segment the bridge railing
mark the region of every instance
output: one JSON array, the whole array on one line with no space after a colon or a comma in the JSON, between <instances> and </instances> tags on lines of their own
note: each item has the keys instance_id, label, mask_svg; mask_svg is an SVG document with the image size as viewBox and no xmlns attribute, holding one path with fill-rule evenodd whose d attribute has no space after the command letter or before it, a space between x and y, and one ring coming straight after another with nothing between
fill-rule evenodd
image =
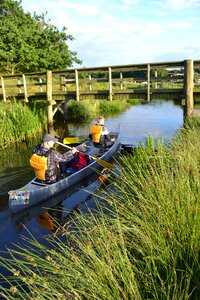
<instances>
[{"instance_id":1,"label":"bridge railing","mask_svg":"<svg viewBox=\"0 0 200 300\"><path fill-rule=\"evenodd\" d=\"M94 98L103 98L111 100L128 97L132 97L146 98L149 102L151 95L162 92L175 94L180 98L184 99L187 94L188 86L193 97L193 92L200 92L200 60L188 60L186 61L164 62L144 64L118 65L114 66L108 66L88 68L81 68L58 71L49 71L45 72L9 75L1 76L0 87L0 99L5 102L15 99L27 102L32 100L47 99L49 107L60 101L66 101L69 99L74 99L78 101L85 98L87 99ZM49 117L54 114L56 110L52 111L52 106L49 110Z\"/></svg>"}]
</instances>

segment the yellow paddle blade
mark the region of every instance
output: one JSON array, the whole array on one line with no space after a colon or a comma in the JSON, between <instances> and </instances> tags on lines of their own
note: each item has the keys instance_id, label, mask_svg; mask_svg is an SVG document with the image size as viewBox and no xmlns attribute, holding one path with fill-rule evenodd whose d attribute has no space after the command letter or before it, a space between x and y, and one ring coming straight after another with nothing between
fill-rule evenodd
<instances>
[{"instance_id":1,"label":"yellow paddle blade","mask_svg":"<svg viewBox=\"0 0 200 300\"><path fill-rule=\"evenodd\" d=\"M82 140L78 137L67 137L63 139L63 143L66 144L71 144L80 143L81 141Z\"/></svg>"},{"instance_id":2,"label":"yellow paddle blade","mask_svg":"<svg viewBox=\"0 0 200 300\"><path fill-rule=\"evenodd\" d=\"M93 159L103 166L107 168L112 169L116 168L116 166L110 163L95 157L92 157Z\"/></svg>"}]
</instances>

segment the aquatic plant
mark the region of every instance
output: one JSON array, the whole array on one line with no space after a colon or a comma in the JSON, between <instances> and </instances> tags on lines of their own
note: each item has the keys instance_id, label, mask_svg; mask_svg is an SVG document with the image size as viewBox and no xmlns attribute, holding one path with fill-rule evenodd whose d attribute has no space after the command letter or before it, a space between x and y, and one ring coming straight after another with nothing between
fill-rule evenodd
<instances>
[{"instance_id":1,"label":"aquatic plant","mask_svg":"<svg viewBox=\"0 0 200 300\"><path fill-rule=\"evenodd\" d=\"M1 274L2 280L8 287L1 287L0 295L6 299L61 299L104 299L108 300L119 299L159 299L199 299L200 287L199 281L200 273L200 254L199 250L200 238L200 219L199 200L200 188L199 169L200 155L199 151L200 143L199 136L200 118L193 118L178 133L173 142L166 147L161 141L155 141L151 137L141 147L135 148L131 154L124 156L120 159L121 167L119 176L113 181L113 185L99 196L98 209L94 211L89 210L87 214L77 214L71 223L63 227L62 236L51 236L48 241L51 247L42 246L32 235L26 247L18 246L18 250L10 250L11 258L1 259L1 264L11 272L11 277L4 278Z\"/></svg>"},{"instance_id":2,"label":"aquatic plant","mask_svg":"<svg viewBox=\"0 0 200 300\"><path fill-rule=\"evenodd\" d=\"M115 101L101 101L99 107L99 113L101 114L105 114L112 113L121 112L128 108L129 106L126 100L121 101L117 100L113 100Z\"/></svg>"},{"instance_id":3,"label":"aquatic plant","mask_svg":"<svg viewBox=\"0 0 200 300\"><path fill-rule=\"evenodd\" d=\"M140 99L128 99L127 102L128 104L135 105L140 104L138 103L142 100Z\"/></svg>"},{"instance_id":4,"label":"aquatic plant","mask_svg":"<svg viewBox=\"0 0 200 300\"><path fill-rule=\"evenodd\" d=\"M95 117L101 114L110 115L108 114L118 113L123 111L129 107L131 103L131 105L135 105L139 103L139 100L135 99L125 100L121 101L117 100L112 101L102 100L83 100L79 102L73 101L69 101L67 105L67 114L66 116L67 120L72 121L86 122L90 121Z\"/></svg>"},{"instance_id":5,"label":"aquatic plant","mask_svg":"<svg viewBox=\"0 0 200 300\"><path fill-rule=\"evenodd\" d=\"M69 101L67 105L67 113L66 117L68 121L72 121L72 120L76 121L77 119L80 123L85 121L91 118L91 113L89 109L88 110L87 102L83 101L79 102L73 101Z\"/></svg>"}]
</instances>

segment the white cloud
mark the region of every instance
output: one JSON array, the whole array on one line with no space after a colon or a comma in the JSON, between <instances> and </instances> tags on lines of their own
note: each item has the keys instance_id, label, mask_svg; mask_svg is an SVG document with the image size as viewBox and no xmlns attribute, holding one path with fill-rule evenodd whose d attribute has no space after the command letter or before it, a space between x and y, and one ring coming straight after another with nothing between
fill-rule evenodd
<instances>
[{"instance_id":1,"label":"white cloud","mask_svg":"<svg viewBox=\"0 0 200 300\"><path fill-rule=\"evenodd\" d=\"M110 21L108 22L114 21L114 19L115 19L113 15L108 13L103 13L102 16L102 20L106 21L106 22Z\"/></svg>"},{"instance_id":2,"label":"white cloud","mask_svg":"<svg viewBox=\"0 0 200 300\"><path fill-rule=\"evenodd\" d=\"M126 5L124 6L129 5L127 6L137 5L143 1L140 0L122 0L122 5Z\"/></svg>"},{"instance_id":3,"label":"white cloud","mask_svg":"<svg viewBox=\"0 0 200 300\"><path fill-rule=\"evenodd\" d=\"M173 22L169 24L169 27L175 29L179 29L181 30L188 29L192 28L192 24L187 22Z\"/></svg>"},{"instance_id":4,"label":"white cloud","mask_svg":"<svg viewBox=\"0 0 200 300\"><path fill-rule=\"evenodd\" d=\"M99 8L96 6L84 4L78 3L69 3L64 1L62 2L58 3L58 4L61 9L72 10L73 13L73 10L77 13L83 16L97 16L99 13Z\"/></svg>"},{"instance_id":5,"label":"white cloud","mask_svg":"<svg viewBox=\"0 0 200 300\"><path fill-rule=\"evenodd\" d=\"M69 43L70 50L77 52L79 58L83 60L83 66L101 66L103 65L141 63L163 60L166 61L169 56L171 60L181 60L188 57L197 59L198 53L200 53L199 37L200 33L198 18L194 18L200 11L200 0L161 0L153 1L148 3L144 0L123 0L119 1L111 0L107 1L87 0L86 5L83 0L74 0L73 2L68 0L35 1L23 0L22 5L29 11L36 11L38 14L47 10L51 23L61 29L65 25L68 29L68 33L73 35L76 40Z\"/></svg>"},{"instance_id":6,"label":"white cloud","mask_svg":"<svg viewBox=\"0 0 200 300\"><path fill-rule=\"evenodd\" d=\"M161 5L165 8L172 10L179 10L192 9L196 7L200 6L200 0L168 0L164 1L159 1Z\"/></svg>"}]
</instances>

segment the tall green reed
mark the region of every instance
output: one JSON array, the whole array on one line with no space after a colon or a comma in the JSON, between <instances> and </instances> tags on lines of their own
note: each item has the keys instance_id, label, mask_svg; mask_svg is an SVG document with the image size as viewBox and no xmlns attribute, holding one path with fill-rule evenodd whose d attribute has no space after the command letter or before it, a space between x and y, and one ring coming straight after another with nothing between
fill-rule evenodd
<instances>
[{"instance_id":1,"label":"tall green reed","mask_svg":"<svg viewBox=\"0 0 200 300\"><path fill-rule=\"evenodd\" d=\"M128 108L129 106L126 100L121 101L117 100L113 101L104 101L100 102L100 105L99 109L101 114L105 114L109 112L113 113L120 112Z\"/></svg>"},{"instance_id":2,"label":"tall green reed","mask_svg":"<svg viewBox=\"0 0 200 300\"><path fill-rule=\"evenodd\" d=\"M137 105L140 101L136 99L128 99L130 100L125 100L121 101L117 100L112 101L102 100L83 100L80 102L73 101L69 101L67 105L67 112L66 119L70 121L74 121L78 120L80 122L85 122L92 121L92 119L97 117L98 115L102 114L107 115L115 113L118 113L123 111L130 107L130 105Z\"/></svg>"},{"instance_id":3,"label":"tall green reed","mask_svg":"<svg viewBox=\"0 0 200 300\"><path fill-rule=\"evenodd\" d=\"M63 235L67 237L65 241L59 236L49 238L50 248L45 247L32 237L27 247L18 247L17 251L10 250L11 259L2 259L1 264L13 273L10 278L3 278L9 285L8 289L2 288L1 294L7 299L27 299L84 299L168 299L199 299L200 288L199 283L200 270L199 249L200 235L199 200L200 187L199 176L199 164L200 160L199 147L199 132L200 122L198 118L189 122L178 134L175 140L166 148L161 140L156 142L150 137L144 146L134 149L133 154L121 157L121 168L119 176L107 190L99 195L98 209L95 211L89 210L87 215L77 214L72 223L63 229Z\"/></svg>"},{"instance_id":4,"label":"tall green reed","mask_svg":"<svg viewBox=\"0 0 200 300\"><path fill-rule=\"evenodd\" d=\"M33 137L40 131L44 128L44 124L46 123L46 111L39 110L38 112L30 109L29 107L20 103L10 103L6 104L0 104L0 129L1 127L0 136L0 146L2 147L14 142L29 139Z\"/></svg>"}]
</instances>

